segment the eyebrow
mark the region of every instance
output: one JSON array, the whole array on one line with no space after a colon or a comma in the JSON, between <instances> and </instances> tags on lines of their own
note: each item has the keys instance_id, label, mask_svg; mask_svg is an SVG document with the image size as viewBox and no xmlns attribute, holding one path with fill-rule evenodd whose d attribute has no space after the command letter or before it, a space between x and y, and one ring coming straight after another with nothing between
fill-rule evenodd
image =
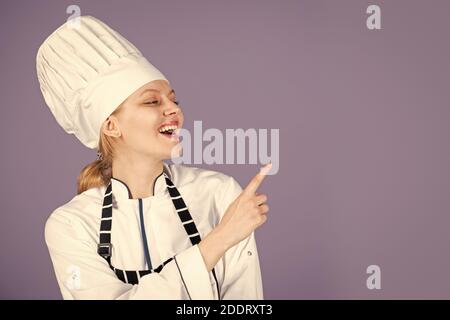
<instances>
[{"instance_id":1,"label":"eyebrow","mask_svg":"<svg viewBox=\"0 0 450 320\"><path fill-rule=\"evenodd\" d=\"M152 89L148 88L150 89L146 89L140 94L139 98L140 97L145 93L149 91L156 92L156 93L160 93L160 91L155 89ZM173 89L166 95L169 95L173 93L175 94L175 90Z\"/></svg>"}]
</instances>

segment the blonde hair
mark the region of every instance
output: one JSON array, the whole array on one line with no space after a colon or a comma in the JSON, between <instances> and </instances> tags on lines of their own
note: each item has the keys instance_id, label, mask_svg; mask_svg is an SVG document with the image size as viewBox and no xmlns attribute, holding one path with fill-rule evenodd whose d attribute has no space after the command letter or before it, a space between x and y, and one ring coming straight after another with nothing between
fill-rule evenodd
<instances>
[{"instance_id":1,"label":"blonde hair","mask_svg":"<svg viewBox=\"0 0 450 320\"><path fill-rule=\"evenodd\" d=\"M101 159L96 160L89 164L84 167L81 171L77 179L77 195L91 188L97 187L104 186L108 184L112 176L112 158L113 160L114 143L111 137L103 133L101 129L98 150L101 154ZM117 114L121 106L119 106L111 115Z\"/></svg>"}]
</instances>

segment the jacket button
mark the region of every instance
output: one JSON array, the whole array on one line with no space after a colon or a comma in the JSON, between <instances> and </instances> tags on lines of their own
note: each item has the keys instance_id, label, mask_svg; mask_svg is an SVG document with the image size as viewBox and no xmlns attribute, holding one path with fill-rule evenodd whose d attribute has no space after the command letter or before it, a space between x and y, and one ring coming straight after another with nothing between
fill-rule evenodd
<instances>
[{"instance_id":1,"label":"jacket button","mask_svg":"<svg viewBox=\"0 0 450 320\"><path fill-rule=\"evenodd\" d=\"M249 251L247 252L248 256L251 256L253 254L251 253L253 252Z\"/></svg>"}]
</instances>

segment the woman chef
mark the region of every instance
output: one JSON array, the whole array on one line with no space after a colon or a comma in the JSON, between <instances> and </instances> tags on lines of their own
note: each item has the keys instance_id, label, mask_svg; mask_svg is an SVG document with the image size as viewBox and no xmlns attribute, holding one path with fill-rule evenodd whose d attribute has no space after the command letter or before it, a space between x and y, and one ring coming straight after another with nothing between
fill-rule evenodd
<instances>
[{"instance_id":1,"label":"woman chef","mask_svg":"<svg viewBox=\"0 0 450 320\"><path fill-rule=\"evenodd\" d=\"M270 164L258 173L243 190L235 179L222 173L183 165L166 164L163 160L170 159L179 142L177 133L183 124L183 115L173 90L165 76L143 57L137 48L118 33L94 17L82 16L59 27L41 45L37 54L37 74L44 99L57 121L67 133L74 134L87 148L98 149L98 159L84 168L78 179L78 194L68 202L53 211L45 224L45 238L55 271L57 280L64 299L263 299L262 281L254 230L265 222L268 209L266 196L256 191L270 167Z\"/></svg>"}]
</instances>

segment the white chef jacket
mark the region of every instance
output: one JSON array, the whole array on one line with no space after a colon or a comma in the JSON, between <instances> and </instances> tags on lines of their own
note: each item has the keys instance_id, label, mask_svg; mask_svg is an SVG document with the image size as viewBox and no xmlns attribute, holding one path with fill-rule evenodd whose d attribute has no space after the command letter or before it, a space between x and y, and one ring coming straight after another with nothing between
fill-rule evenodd
<instances>
[{"instance_id":1,"label":"white chef jacket","mask_svg":"<svg viewBox=\"0 0 450 320\"><path fill-rule=\"evenodd\" d=\"M142 276L136 285L128 284L121 281L109 266L106 260L97 253L102 207L106 186L91 188L77 195L68 202L53 211L45 224L45 239L56 275L57 281L64 299L190 299L217 299L216 283L212 271L208 272L198 245L192 245L167 191L164 175L156 177L154 188L154 195L142 199L145 231L152 264L154 268L175 255L177 261L171 260L161 271ZM202 239L217 225L231 202L241 193L242 188L234 178L220 172L176 164L167 164L163 162L164 169L182 196L195 222ZM147 270L140 225L139 199L132 199L127 185L118 179L112 178L113 204L113 214L111 234L112 251L111 264L116 268L124 270ZM259 259L254 233L228 250L215 266L215 270L220 289L221 299L263 299L263 291Z\"/></svg>"}]
</instances>

